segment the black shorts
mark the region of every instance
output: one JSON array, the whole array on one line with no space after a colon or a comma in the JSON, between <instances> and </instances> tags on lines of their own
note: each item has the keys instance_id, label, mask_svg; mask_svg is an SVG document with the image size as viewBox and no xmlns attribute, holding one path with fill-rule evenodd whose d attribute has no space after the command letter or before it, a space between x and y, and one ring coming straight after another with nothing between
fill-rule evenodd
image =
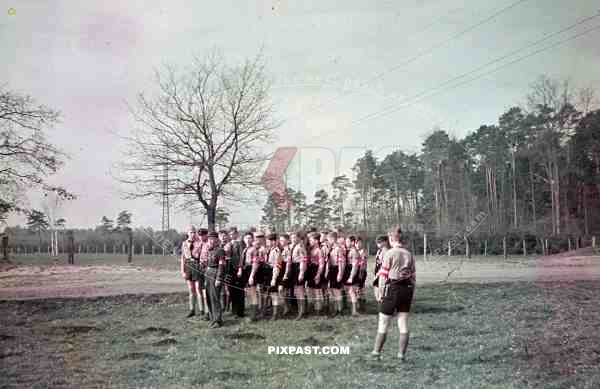
<instances>
[{"instance_id":1,"label":"black shorts","mask_svg":"<svg viewBox=\"0 0 600 389\"><path fill-rule=\"evenodd\" d=\"M242 272L241 285L243 285L243 287L248 287L248 283L251 272L252 266L250 265L246 265L242 268Z\"/></svg>"},{"instance_id":2,"label":"black shorts","mask_svg":"<svg viewBox=\"0 0 600 389\"><path fill-rule=\"evenodd\" d=\"M200 277L200 273L198 261L196 260L190 259L192 260L185 260L184 263L184 269L185 277L186 281L199 281Z\"/></svg>"},{"instance_id":3,"label":"black shorts","mask_svg":"<svg viewBox=\"0 0 600 389\"><path fill-rule=\"evenodd\" d=\"M343 284L347 286L356 285L358 284L358 276L355 276L350 285L347 281L349 280L352 270L352 265L348 264L345 267L344 271L344 275L342 281Z\"/></svg>"},{"instance_id":4,"label":"black shorts","mask_svg":"<svg viewBox=\"0 0 600 389\"><path fill-rule=\"evenodd\" d=\"M337 277L339 268L338 266L330 266L329 269L328 277L329 283L329 288L336 289L341 289L343 286L343 279L341 283L337 281Z\"/></svg>"},{"instance_id":5,"label":"black shorts","mask_svg":"<svg viewBox=\"0 0 600 389\"><path fill-rule=\"evenodd\" d=\"M410 312L414 291L414 286L411 281L407 280L394 281L390 280L385 286L383 292L383 300L379 305L379 312L388 315L394 315L398 312Z\"/></svg>"},{"instance_id":6,"label":"black shorts","mask_svg":"<svg viewBox=\"0 0 600 389\"><path fill-rule=\"evenodd\" d=\"M295 286L304 286L305 281L299 282L298 281L298 277L300 274L300 262L295 262L297 263L292 263L292 268L290 272L290 274L288 274L288 278L284 283L285 287L289 289L291 289Z\"/></svg>"},{"instance_id":7,"label":"black shorts","mask_svg":"<svg viewBox=\"0 0 600 389\"><path fill-rule=\"evenodd\" d=\"M270 265L266 264L262 264L259 270L261 274L261 278L260 276L261 282L260 284L263 288L263 290L267 290L271 288L271 284L273 273L273 267Z\"/></svg>"},{"instance_id":8,"label":"black shorts","mask_svg":"<svg viewBox=\"0 0 600 389\"><path fill-rule=\"evenodd\" d=\"M381 263L377 263L375 264L374 275L374 279L372 283L373 288L374 287L378 287L379 281L378 273L381 267Z\"/></svg>"},{"instance_id":9,"label":"black shorts","mask_svg":"<svg viewBox=\"0 0 600 389\"><path fill-rule=\"evenodd\" d=\"M359 268L358 273L358 284L361 289L364 288L365 283L367 278L367 270L366 266L362 266L364 267Z\"/></svg>"},{"instance_id":10,"label":"black shorts","mask_svg":"<svg viewBox=\"0 0 600 389\"><path fill-rule=\"evenodd\" d=\"M307 287L315 289L321 289L323 286L324 281L322 276L318 283L315 283L315 278L318 272L318 264L314 263L309 263L305 274L305 278L307 286Z\"/></svg>"}]
</instances>

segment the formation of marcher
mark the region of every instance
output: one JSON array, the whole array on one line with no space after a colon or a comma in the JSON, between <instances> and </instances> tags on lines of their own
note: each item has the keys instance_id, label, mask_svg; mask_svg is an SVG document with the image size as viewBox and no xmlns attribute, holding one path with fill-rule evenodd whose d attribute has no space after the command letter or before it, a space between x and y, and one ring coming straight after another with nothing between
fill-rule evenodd
<instances>
[{"instance_id":1,"label":"formation of marcher","mask_svg":"<svg viewBox=\"0 0 600 389\"><path fill-rule=\"evenodd\" d=\"M223 312L230 312L239 318L246 317L249 321L282 319L294 312L296 321L308 315L327 315L332 317L344 314L344 295L351 315L355 316L365 309L365 285L367 278L368 253L360 236L345 234L341 228L330 231L300 231L278 234L251 230L240 235L236 227L216 232L190 227L181 249L181 274L187 282L189 293L189 318L199 313L212 329L223 325ZM413 255L403 246L401 228L393 227L386 236L378 236L373 285L379 308L379 325L372 356L380 356L393 317L397 314L400 337L398 357L404 360L408 339L408 315L413 297L415 282L415 264Z\"/></svg>"}]
</instances>

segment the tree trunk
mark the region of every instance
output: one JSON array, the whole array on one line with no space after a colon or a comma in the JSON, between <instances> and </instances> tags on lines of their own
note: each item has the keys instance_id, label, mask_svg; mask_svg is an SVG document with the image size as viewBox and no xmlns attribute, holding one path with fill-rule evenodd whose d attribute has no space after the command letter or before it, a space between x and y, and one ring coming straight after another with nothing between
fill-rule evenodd
<instances>
[{"instance_id":1,"label":"tree trunk","mask_svg":"<svg viewBox=\"0 0 600 389\"><path fill-rule=\"evenodd\" d=\"M518 227L517 214L517 198L516 177L516 165L515 154L513 150L512 155L512 170L513 192L513 207L514 213L513 218L514 216L513 225L515 229L515 231Z\"/></svg>"},{"instance_id":2,"label":"tree trunk","mask_svg":"<svg viewBox=\"0 0 600 389\"><path fill-rule=\"evenodd\" d=\"M533 169L531 159L529 161L529 168L531 197L532 217L533 220L534 232L537 232L536 205L535 200L535 187L534 182Z\"/></svg>"}]
</instances>

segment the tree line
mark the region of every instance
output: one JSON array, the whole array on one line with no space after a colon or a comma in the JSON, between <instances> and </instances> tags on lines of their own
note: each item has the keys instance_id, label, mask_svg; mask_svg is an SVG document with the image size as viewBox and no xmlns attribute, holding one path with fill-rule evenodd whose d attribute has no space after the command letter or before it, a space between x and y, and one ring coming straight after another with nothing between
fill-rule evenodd
<instances>
[{"instance_id":1,"label":"tree line","mask_svg":"<svg viewBox=\"0 0 600 389\"><path fill-rule=\"evenodd\" d=\"M355 161L351 177L344 175L333 178L330 190L319 189L310 204L305 194L292 188L287 188L295 208L291 211L278 209L272 198L268 198L263 208L262 224L279 231L313 226L322 229L340 225L372 235L396 223L415 227L413 239L426 233L433 239L445 241L459 232L476 240L489 243L494 251L507 236L512 247L544 245L546 239L566 249L569 244L574 248L600 232L600 110L596 108L592 89L575 90L568 81L558 81L542 76L533 83L524 106L512 106L501 114L496 123L482 125L462 138L457 138L437 127L424 140L419 151L413 154L398 149L378 159L371 150Z\"/></svg>"}]
</instances>

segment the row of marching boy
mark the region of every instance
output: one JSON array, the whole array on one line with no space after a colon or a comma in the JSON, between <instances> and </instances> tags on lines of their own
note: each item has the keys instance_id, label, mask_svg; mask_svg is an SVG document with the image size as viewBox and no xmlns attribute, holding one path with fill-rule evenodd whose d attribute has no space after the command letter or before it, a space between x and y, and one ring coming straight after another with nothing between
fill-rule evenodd
<instances>
[{"instance_id":1,"label":"row of marching boy","mask_svg":"<svg viewBox=\"0 0 600 389\"><path fill-rule=\"evenodd\" d=\"M367 265L368 253L361 238L353 235L346 236L341 228L331 231L305 233L301 230L290 234L265 234L259 231L250 231L240 235L236 227L218 232L189 227L186 240L182 243L181 270L182 277L187 281L189 292L189 317L196 315L199 304L202 317L209 322L210 328L221 327L223 310L231 310L237 317L244 317L247 304L250 310L248 319L252 321L267 317L267 313L271 311L271 321L289 315L292 305L297 306L296 321L305 316L309 311L317 315L328 313L333 316L342 314L344 293L349 301L351 315L358 315L364 303L364 289L367 276ZM415 282L415 263L413 255L402 245L402 232L399 227L393 227L386 236L378 236L377 241L378 250L376 258L373 284L379 308L379 325L373 355L379 355L393 316L397 314L401 341L405 339L405 344L400 346L399 356L404 354L408 340L408 315L413 298Z\"/></svg>"},{"instance_id":2,"label":"row of marching boy","mask_svg":"<svg viewBox=\"0 0 600 389\"><path fill-rule=\"evenodd\" d=\"M187 280L190 293L190 316L196 315L197 299L201 314L211 321L211 326L219 326L222 322L222 309L230 309L239 317L244 316L245 299L249 307L249 319L254 320L267 315L268 308L272 308L271 320L288 315L292 304L297 306L297 320L307 315L309 302L313 313L318 315L326 311L333 315L341 314L344 291L349 301L352 315L358 314L360 302L364 302L363 290L367 276L367 252L360 237L350 236L345 237L341 231L305 233L301 231L290 234L265 234L261 232L248 232L240 235L235 227L218 233L200 229L197 233L192 226L188 232L188 238L182 244L181 271L183 277ZM214 298L221 304L212 304Z\"/></svg>"}]
</instances>

